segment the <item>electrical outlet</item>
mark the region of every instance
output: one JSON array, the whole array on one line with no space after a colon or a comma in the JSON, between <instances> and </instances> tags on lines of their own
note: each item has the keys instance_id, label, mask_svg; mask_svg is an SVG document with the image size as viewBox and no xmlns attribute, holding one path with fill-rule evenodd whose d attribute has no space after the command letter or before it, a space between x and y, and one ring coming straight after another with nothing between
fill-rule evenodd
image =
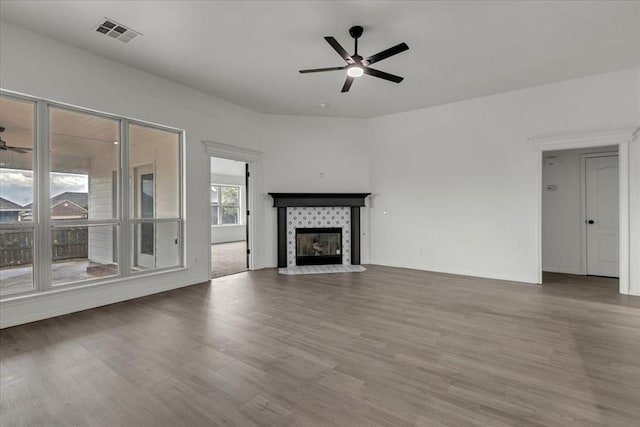
<instances>
[{"instance_id":1,"label":"electrical outlet","mask_svg":"<svg viewBox=\"0 0 640 427\"><path fill-rule=\"evenodd\" d=\"M198 265L199 260L200 259L196 257L194 260L194 265Z\"/></svg>"}]
</instances>

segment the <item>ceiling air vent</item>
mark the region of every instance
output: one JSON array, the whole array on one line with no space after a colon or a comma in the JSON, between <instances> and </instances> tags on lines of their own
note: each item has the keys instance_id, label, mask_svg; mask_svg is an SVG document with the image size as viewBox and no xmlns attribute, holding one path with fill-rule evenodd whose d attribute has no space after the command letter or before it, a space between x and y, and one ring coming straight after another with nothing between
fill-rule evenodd
<instances>
[{"instance_id":1,"label":"ceiling air vent","mask_svg":"<svg viewBox=\"0 0 640 427\"><path fill-rule=\"evenodd\" d=\"M139 36L142 34L111 19L106 18L95 27L95 31L126 43Z\"/></svg>"}]
</instances>

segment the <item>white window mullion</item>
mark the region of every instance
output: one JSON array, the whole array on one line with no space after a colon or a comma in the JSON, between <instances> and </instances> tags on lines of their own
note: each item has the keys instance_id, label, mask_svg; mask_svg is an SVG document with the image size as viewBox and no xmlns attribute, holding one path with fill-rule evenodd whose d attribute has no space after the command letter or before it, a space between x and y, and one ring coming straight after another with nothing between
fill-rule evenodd
<instances>
[{"instance_id":1,"label":"white window mullion","mask_svg":"<svg viewBox=\"0 0 640 427\"><path fill-rule=\"evenodd\" d=\"M129 152L129 121L124 119L120 121L119 168L118 167L119 204L118 211L120 219L120 229L118 234L119 242L118 261L119 263L121 276L129 276L131 272L131 255L133 236L133 232L130 221L131 215L131 209L130 205L131 199L130 195L131 187L130 181Z\"/></svg>"},{"instance_id":2,"label":"white window mullion","mask_svg":"<svg viewBox=\"0 0 640 427\"><path fill-rule=\"evenodd\" d=\"M221 193L222 189L220 185L216 185L217 191L217 225L223 224L222 223L222 212Z\"/></svg>"},{"instance_id":3,"label":"white window mullion","mask_svg":"<svg viewBox=\"0 0 640 427\"><path fill-rule=\"evenodd\" d=\"M36 108L36 131L35 168L34 172L36 185L35 184L34 207L33 218L37 220L35 236L34 268L37 290L44 291L51 288L51 265L52 261L51 248L50 193L50 174L51 170L50 147L49 118L49 107L45 101L38 101Z\"/></svg>"},{"instance_id":4,"label":"white window mullion","mask_svg":"<svg viewBox=\"0 0 640 427\"><path fill-rule=\"evenodd\" d=\"M185 178L186 163L185 158L185 132L181 131L179 134L179 142L178 140L179 148L178 152L179 157L178 168L178 184L179 182L178 190L179 210L178 215L180 219L178 226L179 228L179 266L186 266L186 248L185 241L186 237L185 214L185 201L186 197Z\"/></svg>"}]
</instances>

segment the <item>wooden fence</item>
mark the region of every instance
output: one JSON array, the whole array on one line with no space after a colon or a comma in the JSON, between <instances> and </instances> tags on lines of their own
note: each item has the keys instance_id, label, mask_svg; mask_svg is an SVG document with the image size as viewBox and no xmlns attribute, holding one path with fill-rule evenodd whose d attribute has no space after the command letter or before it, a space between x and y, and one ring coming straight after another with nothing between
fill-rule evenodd
<instances>
[{"instance_id":1,"label":"wooden fence","mask_svg":"<svg viewBox=\"0 0 640 427\"><path fill-rule=\"evenodd\" d=\"M22 265L33 264L33 231L17 231L13 232L0 233L0 268L7 267L16 267ZM57 261L69 259L88 259L88 228L84 227L75 228L55 230L52 233L52 251L53 261Z\"/></svg>"}]
</instances>

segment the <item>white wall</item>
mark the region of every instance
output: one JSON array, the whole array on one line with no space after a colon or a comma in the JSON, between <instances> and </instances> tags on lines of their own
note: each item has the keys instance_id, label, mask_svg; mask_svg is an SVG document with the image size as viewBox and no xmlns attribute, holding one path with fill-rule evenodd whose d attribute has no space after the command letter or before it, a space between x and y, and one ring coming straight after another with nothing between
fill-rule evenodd
<instances>
[{"instance_id":1,"label":"white wall","mask_svg":"<svg viewBox=\"0 0 640 427\"><path fill-rule=\"evenodd\" d=\"M210 180L211 184L231 185L245 187L245 179L244 175L242 176L225 175L221 174L211 173L210 176Z\"/></svg>"},{"instance_id":2,"label":"white wall","mask_svg":"<svg viewBox=\"0 0 640 427\"><path fill-rule=\"evenodd\" d=\"M114 147L107 152L98 154L89 159L90 164L87 169L83 170L89 177L88 210L89 219L99 219L112 218L113 214L113 175L117 168L116 159L116 148ZM89 260L104 264L110 264L114 262L113 251L113 231L112 227L89 227L88 239L89 241L88 254Z\"/></svg>"},{"instance_id":3,"label":"white wall","mask_svg":"<svg viewBox=\"0 0 640 427\"><path fill-rule=\"evenodd\" d=\"M104 173L92 169L89 181L89 219L96 215L99 219L108 218L112 215L112 172L109 170ZM113 231L112 227L89 227L88 234L88 254L89 260L104 264L109 264L113 263ZM92 160L92 166L98 166ZM96 175L92 175L95 171Z\"/></svg>"},{"instance_id":4,"label":"white wall","mask_svg":"<svg viewBox=\"0 0 640 427\"><path fill-rule=\"evenodd\" d=\"M543 271L575 274L584 274L585 268L582 264L582 230L585 225L582 211L581 182L583 178L581 174L582 154L605 152L617 152L618 146L583 149L552 151L544 152L543 158L555 157L556 165L548 165L543 161L542 174L542 263ZM556 185L556 191L546 191L546 185Z\"/></svg>"},{"instance_id":5,"label":"white wall","mask_svg":"<svg viewBox=\"0 0 640 427\"><path fill-rule=\"evenodd\" d=\"M215 244L231 242L246 241L246 225L240 224L242 225L226 225L212 226L211 237L211 244Z\"/></svg>"},{"instance_id":6,"label":"white wall","mask_svg":"<svg viewBox=\"0 0 640 427\"><path fill-rule=\"evenodd\" d=\"M366 139L366 120L352 119L267 115L263 117L262 130L265 138L264 153L260 162L260 170L256 180L263 183L258 202L262 205L258 214L259 228L263 230L263 246L256 248L265 266L277 266L276 229L276 210L273 206L273 201L267 192L370 192L370 162L369 158L370 146ZM364 207L361 211L362 246L361 262L369 263L369 209Z\"/></svg>"},{"instance_id":7,"label":"white wall","mask_svg":"<svg viewBox=\"0 0 640 427\"><path fill-rule=\"evenodd\" d=\"M216 157L211 157L211 173L213 174L229 176L240 177L244 177L245 171L246 163L244 162Z\"/></svg>"},{"instance_id":8,"label":"white wall","mask_svg":"<svg viewBox=\"0 0 640 427\"><path fill-rule=\"evenodd\" d=\"M371 212L371 263L537 283L536 250L536 152L527 142L527 138L539 134L607 127L640 122L638 83L640 72L635 68L430 108L373 119L368 124L371 153L372 185L374 196ZM639 248L640 208L637 193L640 187L639 142L635 141L632 148L632 193L636 191L632 221L632 249L636 247L633 262L636 273L632 280L632 292L640 294Z\"/></svg>"}]
</instances>

